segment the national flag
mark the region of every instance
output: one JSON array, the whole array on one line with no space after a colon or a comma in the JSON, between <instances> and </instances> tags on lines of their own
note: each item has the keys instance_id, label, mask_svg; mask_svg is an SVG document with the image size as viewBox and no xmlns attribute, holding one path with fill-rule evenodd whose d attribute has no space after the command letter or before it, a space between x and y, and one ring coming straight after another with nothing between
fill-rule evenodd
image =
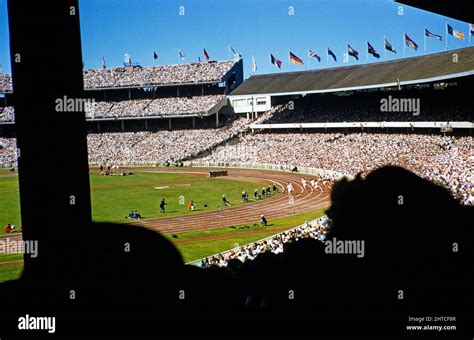
<instances>
[{"instance_id":1,"label":"national flag","mask_svg":"<svg viewBox=\"0 0 474 340\"><path fill-rule=\"evenodd\" d=\"M404 34L404 37L406 45L411 48L415 50L416 51L418 47L418 45L406 34Z\"/></svg>"},{"instance_id":2,"label":"national flag","mask_svg":"<svg viewBox=\"0 0 474 340\"><path fill-rule=\"evenodd\" d=\"M315 52L309 49L308 52L309 57L315 57L318 61L319 63L321 60L321 59L319 55Z\"/></svg>"},{"instance_id":3,"label":"national flag","mask_svg":"<svg viewBox=\"0 0 474 340\"><path fill-rule=\"evenodd\" d=\"M348 54L353 57L357 59L355 60L359 60L358 56L358 52L355 50L348 44Z\"/></svg>"},{"instance_id":4,"label":"national flag","mask_svg":"<svg viewBox=\"0 0 474 340\"><path fill-rule=\"evenodd\" d=\"M291 52L289 52L290 62L291 62L298 65L303 65L303 61L294 54Z\"/></svg>"},{"instance_id":5,"label":"national flag","mask_svg":"<svg viewBox=\"0 0 474 340\"><path fill-rule=\"evenodd\" d=\"M102 58L102 68L105 69L106 69L106 63L104 55Z\"/></svg>"},{"instance_id":6,"label":"national flag","mask_svg":"<svg viewBox=\"0 0 474 340\"><path fill-rule=\"evenodd\" d=\"M257 69L257 65L254 57L252 55L252 72L255 72Z\"/></svg>"},{"instance_id":7,"label":"national flag","mask_svg":"<svg viewBox=\"0 0 474 340\"><path fill-rule=\"evenodd\" d=\"M328 46L327 51L328 55L331 55L333 58L336 63L337 61L337 60L336 56Z\"/></svg>"},{"instance_id":8,"label":"national flag","mask_svg":"<svg viewBox=\"0 0 474 340\"><path fill-rule=\"evenodd\" d=\"M368 53L372 55L379 60L380 56L375 49L370 43L371 42L367 42L368 48Z\"/></svg>"},{"instance_id":9,"label":"national flag","mask_svg":"<svg viewBox=\"0 0 474 340\"><path fill-rule=\"evenodd\" d=\"M184 53L182 51L178 51L179 58L183 60L185 57Z\"/></svg>"},{"instance_id":10,"label":"national flag","mask_svg":"<svg viewBox=\"0 0 474 340\"><path fill-rule=\"evenodd\" d=\"M391 51L389 52L397 53L395 49L393 47L388 41L385 37L384 39L384 45L386 46L384 46L386 50Z\"/></svg>"},{"instance_id":11,"label":"national flag","mask_svg":"<svg viewBox=\"0 0 474 340\"><path fill-rule=\"evenodd\" d=\"M237 54L233 48L229 45L229 47L232 53L235 55Z\"/></svg>"},{"instance_id":12,"label":"national flag","mask_svg":"<svg viewBox=\"0 0 474 340\"><path fill-rule=\"evenodd\" d=\"M461 40L464 40L464 34L461 32L457 30L453 29L453 27L448 24L447 25L447 33Z\"/></svg>"},{"instance_id":13,"label":"national flag","mask_svg":"<svg viewBox=\"0 0 474 340\"><path fill-rule=\"evenodd\" d=\"M154 60L158 59L158 55L157 54L154 50L153 53L153 58Z\"/></svg>"},{"instance_id":14,"label":"national flag","mask_svg":"<svg viewBox=\"0 0 474 340\"><path fill-rule=\"evenodd\" d=\"M203 48L203 52L207 62L209 62L210 58L206 50L204 49Z\"/></svg>"},{"instance_id":15,"label":"national flag","mask_svg":"<svg viewBox=\"0 0 474 340\"><path fill-rule=\"evenodd\" d=\"M425 36L428 37L436 39L440 41L442 41L442 36L431 33L428 29L425 28Z\"/></svg>"},{"instance_id":16,"label":"national flag","mask_svg":"<svg viewBox=\"0 0 474 340\"><path fill-rule=\"evenodd\" d=\"M271 55L271 63L275 65L280 69L281 69L282 61L277 59L271 54L270 57Z\"/></svg>"}]
</instances>

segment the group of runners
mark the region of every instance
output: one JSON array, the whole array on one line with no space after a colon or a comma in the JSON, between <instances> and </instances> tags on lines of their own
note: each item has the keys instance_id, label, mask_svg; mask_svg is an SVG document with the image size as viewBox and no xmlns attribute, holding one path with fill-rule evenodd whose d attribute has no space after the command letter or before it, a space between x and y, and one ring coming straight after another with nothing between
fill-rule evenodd
<instances>
[{"instance_id":1,"label":"group of runners","mask_svg":"<svg viewBox=\"0 0 474 340\"><path fill-rule=\"evenodd\" d=\"M275 183L273 183L270 187L270 185L266 187L262 187L261 192L257 187L254 191L253 196L255 201L260 200L263 198L267 198L271 195L272 191L273 193L277 193L278 191L277 187ZM246 191L242 191L241 196L241 201L245 203L249 201L249 195Z\"/></svg>"},{"instance_id":2,"label":"group of runners","mask_svg":"<svg viewBox=\"0 0 474 340\"><path fill-rule=\"evenodd\" d=\"M309 189L316 190L321 186L326 187L332 180L326 176L319 176L319 178L312 178L309 180L305 178L301 178L301 182L303 190ZM277 183L272 183L274 184L263 187L260 191L257 187L254 191L253 196L255 201L267 198L273 193L278 193ZM224 193L221 199L222 207L230 207L232 204ZM163 197L159 203L160 213L165 213L167 203ZM141 217L138 211L131 211L130 213L126 218L140 219ZM241 196L241 201L245 203L249 201L249 195L247 191L242 191ZM292 196L295 190L291 181L287 185L288 196ZM192 199L187 206L189 211L194 211L197 207ZM266 226L268 222L262 213L261 218L261 224ZM207 207L207 203L203 206ZM221 209L220 205L217 209Z\"/></svg>"},{"instance_id":3,"label":"group of runners","mask_svg":"<svg viewBox=\"0 0 474 340\"><path fill-rule=\"evenodd\" d=\"M320 176L317 176L320 178L313 178L309 180L305 178L301 178L301 182L303 190L310 189L315 190L321 187L323 188L327 186L335 180L329 175L324 175ZM295 190L293 185L290 181L287 185L287 186L288 195L292 196Z\"/></svg>"}]
</instances>

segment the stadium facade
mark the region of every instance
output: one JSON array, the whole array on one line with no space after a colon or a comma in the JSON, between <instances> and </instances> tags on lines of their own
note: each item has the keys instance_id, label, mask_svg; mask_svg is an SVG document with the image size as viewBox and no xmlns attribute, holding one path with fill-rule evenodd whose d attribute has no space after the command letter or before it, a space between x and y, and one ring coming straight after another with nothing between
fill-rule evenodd
<instances>
[{"instance_id":1,"label":"stadium facade","mask_svg":"<svg viewBox=\"0 0 474 340\"><path fill-rule=\"evenodd\" d=\"M114 130L123 131L129 128L142 128L147 129L151 126L155 125L172 129L173 125L172 121L179 118L190 120L189 126L196 127L199 118L209 123L210 117L215 121L215 126L220 126L219 115L226 112L227 102L226 95L240 85L243 81L243 62L241 58L227 61L216 61L148 67L135 66L97 69L99 70L84 70L84 83L85 97L93 104L85 108L86 119L89 131ZM14 125L14 103L13 82L10 74L0 74L0 125L3 125L3 130L8 130L8 125Z\"/></svg>"},{"instance_id":2,"label":"stadium facade","mask_svg":"<svg viewBox=\"0 0 474 340\"><path fill-rule=\"evenodd\" d=\"M430 55L369 64L308 71L268 74L252 76L228 96L230 104L234 111L254 118L278 104L290 102L297 106L302 101L312 101L312 107L329 102L331 97L350 97L355 103L370 99L375 104L380 103L381 98L390 97L400 98L410 96L427 99L422 104L437 98L442 97L453 105L446 105L446 111L455 110L453 106L462 106L467 109L474 107L467 89L472 88L474 72L474 46ZM251 129L329 128L359 128L459 128L470 129L474 127L466 112L460 121L454 114L449 118L450 112L445 112L444 117L427 117L424 113L414 120L409 116L405 122L399 119L382 121L359 120L355 117L342 123L336 113L324 121L316 122L299 121L294 123L252 124ZM372 108L372 113L380 109L378 104L376 108ZM379 93L378 97L372 94Z\"/></svg>"},{"instance_id":3,"label":"stadium facade","mask_svg":"<svg viewBox=\"0 0 474 340\"><path fill-rule=\"evenodd\" d=\"M83 70L85 96L95 104L85 110L88 131L92 133L112 131L151 131L181 128L211 128L221 126L243 115L250 122L245 129L350 129L354 130L375 129L434 129L449 133L453 129L462 129L469 133L474 128L471 109L474 103L469 91L474 82L474 46L434 54L368 64L296 72L256 75L243 81L243 59L239 56L233 60L144 67L136 66ZM0 74L0 134L4 136L14 136L14 103L13 82L10 74ZM393 113L383 112L381 101L402 101L419 100L418 112Z\"/></svg>"}]
</instances>

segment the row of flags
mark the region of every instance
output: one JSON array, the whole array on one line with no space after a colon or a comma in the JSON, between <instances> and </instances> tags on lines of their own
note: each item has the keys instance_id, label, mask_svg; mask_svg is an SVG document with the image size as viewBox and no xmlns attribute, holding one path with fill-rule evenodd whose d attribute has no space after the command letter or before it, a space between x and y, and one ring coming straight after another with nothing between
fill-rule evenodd
<instances>
[{"instance_id":1,"label":"row of flags","mask_svg":"<svg viewBox=\"0 0 474 340\"><path fill-rule=\"evenodd\" d=\"M446 39L448 35L450 35L463 41L465 37L461 31L455 29L450 25L446 23ZM404 47L406 46L414 50L418 50L419 46L414 40L405 33L403 34L404 43ZM289 52L289 59L290 63L301 65L305 64L300 58L290 51ZM375 58L379 59L380 55L372 45L367 40L367 53L371 55ZM425 28L424 33L425 38L430 38L442 41L444 40L442 36L431 32ZM359 52L353 48L349 43L347 46L347 55L359 60ZM391 43L384 36L384 50L397 54L397 52ZM280 69L283 62L272 54L270 54L270 59L271 63ZM308 48L308 59L314 58L321 62L321 58L318 53ZM335 62L337 62L337 58L334 52L327 46L327 57L331 56ZM469 23L469 36L474 36L474 25ZM256 63L254 58L252 56L252 71L256 72Z\"/></svg>"},{"instance_id":2,"label":"row of flags","mask_svg":"<svg viewBox=\"0 0 474 340\"><path fill-rule=\"evenodd\" d=\"M211 61L210 60L209 54L207 52L205 48L203 50L203 54L207 62ZM185 54L180 50L178 50L178 56L180 60L184 60L185 58ZM153 59L156 60L157 60L159 56L158 55L154 50L153 53ZM198 58L199 62L201 60L199 56ZM235 51L231 48L234 53L235 55Z\"/></svg>"},{"instance_id":3,"label":"row of flags","mask_svg":"<svg viewBox=\"0 0 474 340\"><path fill-rule=\"evenodd\" d=\"M449 35L461 40L465 39L464 33L455 29L446 22L446 50L447 48L447 37ZM420 46L404 32L404 48L406 46L416 51ZM426 28L424 29L425 47L426 51L426 38L431 38L439 41L443 41L443 36L433 33ZM289 52L289 62L298 65L304 65L303 60L290 51ZM373 56L374 58L379 59L380 55L372 45L367 40L367 53ZM359 60L359 52L353 48L349 43L347 46L347 55ZM384 36L384 50L397 54L397 52L391 43ZM270 53L270 62L281 70L283 62ZM314 58L321 62L321 56L316 52L308 48L308 58ZM132 62L130 54L126 53L124 57L124 66L131 66ZM335 62L337 62L337 58L334 52L327 46L327 57L332 57ZM474 25L469 23L469 38L474 35ZM257 65L254 57L252 55L252 72L257 71ZM204 57L207 62L211 60L209 55L205 48L203 48L203 53ZM178 57L181 61L185 59L185 53L178 49ZM234 56L239 55L229 44L228 49ZM153 61L157 60L160 56L153 50ZM105 69L106 65L105 57L103 55L102 60L102 68ZM201 57L198 57L198 61L201 62Z\"/></svg>"},{"instance_id":4,"label":"row of flags","mask_svg":"<svg viewBox=\"0 0 474 340\"><path fill-rule=\"evenodd\" d=\"M132 66L132 60L130 54L126 53L124 56L124 66ZM207 53L206 49L203 49L203 54L207 62L211 60L208 53ZM179 59L184 60L185 58L185 54L180 50L179 49L178 54ZM107 68L106 61L104 56L102 56L102 68L105 69ZM153 53L153 60L158 60L159 56L154 50ZM236 54L234 50L230 47L235 55ZM199 56L198 58L199 62L201 60Z\"/></svg>"},{"instance_id":5,"label":"row of flags","mask_svg":"<svg viewBox=\"0 0 474 340\"><path fill-rule=\"evenodd\" d=\"M294 64L300 65L304 64L301 58L300 58L290 51L289 52L289 61ZM349 43L347 46L348 55L353 57L357 60L359 60L359 52L354 49ZM367 52L376 58L380 58L380 55L370 43L371 42L367 42ZM273 54L270 54L270 62L276 66L281 69L282 64L281 60L276 58ZM316 52L308 48L308 58L314 58L321 62L321 56ZM337 62L336 54L332 51L330 47L327 47L327 55L332 57L335 62ZM392 46L385 38L385 49L390 51L396 53L395 49ZM254 72L256 69L256 65L255 60L252 56L252 68Z\"/></svg>"}]
</instances>

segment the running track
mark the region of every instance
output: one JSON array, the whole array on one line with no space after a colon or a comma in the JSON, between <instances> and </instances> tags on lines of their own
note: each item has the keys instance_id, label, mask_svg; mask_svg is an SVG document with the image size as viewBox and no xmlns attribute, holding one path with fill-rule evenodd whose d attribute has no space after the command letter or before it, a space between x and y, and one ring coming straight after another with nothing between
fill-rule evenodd
<instances>
[{"instance_id":1,"label":"running track","mask_svg":"<svg viewBox=\"0 0 474 340\"><path fill-rule=\"evenodd\" d=\"M194 214L180 217L163 218L136 222L131 224L148 228L164 234L171 234L189 231L203 230L240 224L259 223L261 214L265 215L270 224L273 219L312 211L325 208L329 206L330 187L323 188L319 187L313 190L310 186L309 180L316 177L297 173L261 170L242 169L227 169L228 177L217 177L221 179L247 181L266 181L270 185L275 182L280 188L281 192L266 199L253 203L236 207L227 207L220 210ZM163 169L149 168L140 171L163 173L186 173L199 174L203 176L208 176L209 171L213 170L209 168L171 168ZM292 204L291 204L286 185L291 182L294 189ZM21 235L6 235L2 237L10 237L10 241L21 241ZM307 187L304 191L301 180L303 177L309 181ZM251 198L254 193L248 193ZM219 168L214 170L223 170Z\"/></svg>"},{"instance_id":2,"label":"running track","mask_svg":"<svg viewBox=\"0 0 474 340\"><path fill-rule=\"evenodd\" d=\"M227 207L220 210L194 214L180 217L163 218L132 223L166 234L209 229L239 224L254 223L259 223L261 214L264 214L271 224L272 219L316 210L328 207L329 201L330 189L320 187L313 190L310 186L309 180L314 177L295 173L261 170L227 169L228 177L217 177L221 179L249 181L266 181L270 185L275 182L282 192L269 198L253 203L236 207ZM209 168L176 168L174 169L154 169L150 172L168 172L200 174L208 177ZM294 190L293 201L291 204L286 187L290 181L293 185ZM309 181L305 191L301 181L302 176ZM253 193L251 191L248 195L252 197Z\"/></svg>"}]
</instances>

